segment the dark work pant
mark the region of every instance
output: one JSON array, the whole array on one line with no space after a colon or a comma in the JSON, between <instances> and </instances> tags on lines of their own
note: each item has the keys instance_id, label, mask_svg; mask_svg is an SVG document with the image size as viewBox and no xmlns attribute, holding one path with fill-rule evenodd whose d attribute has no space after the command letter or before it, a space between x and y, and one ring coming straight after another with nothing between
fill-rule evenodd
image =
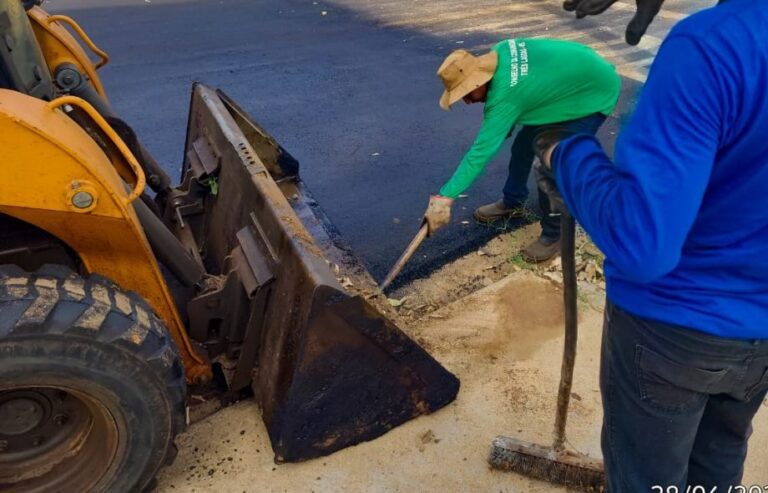
<instances>
[{"instance_id":1,"label":"dark work pant","mask_svg":"<svg viewBox=\"0 0 768 493\"><path fill-rule=\"evenodd\" d=\"M602 443L609 493L651 493L654 486L675 487L683 493L686 487L704 486L707 491L728 491L729 486L740 484L747 450L747 443L752 431L751 422L768 392L768 340L757 341L720 338L676 326L651 321L637 317L608 302L605 314L600 376L604 413Z\"/></svg>"},{"instance_id":2,"label":"dark work pant","mask_svg":"<svg viewBox=\"0 0 768 493\"><path fill-rule=\"evenodd\" d=\"M541 132L549 128L564 128L574 133L582 133L595 134L606 119L605 115L596 113L579 119L548 125L527 125L522 127L516 136L512 146L508 177L503 190L503 199L506 206L512 208L521 206L526 202L529 193L527 186L528 179L535 156L533 145L535 137ZM542 211L542 236L549 239L558 239L560 232L560 223L559 216L552 215L548 197L545 193L539 190L538 195L539 204Z\"/></svg>"}]
</instances>

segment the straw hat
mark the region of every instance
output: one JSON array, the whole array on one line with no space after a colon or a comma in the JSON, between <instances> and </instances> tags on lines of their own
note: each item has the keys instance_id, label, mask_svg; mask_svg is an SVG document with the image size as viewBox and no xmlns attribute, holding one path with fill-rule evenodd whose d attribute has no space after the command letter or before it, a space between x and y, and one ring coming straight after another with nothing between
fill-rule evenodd
<instances>
[{"instance_id":1,"label":"straw hat","mask_svg":"<svg viewBox=\"0 0 768 493\"><path fill-rule=\"evenodd\" d=\"M493 51L481 56L475 56L463 49L452 51L439 68L437 73L446 88L440 99L440 106L445 110L449 110L450 106L477 88L491 80L497 67L497 53Z\"/></svg>"}]
</instances>

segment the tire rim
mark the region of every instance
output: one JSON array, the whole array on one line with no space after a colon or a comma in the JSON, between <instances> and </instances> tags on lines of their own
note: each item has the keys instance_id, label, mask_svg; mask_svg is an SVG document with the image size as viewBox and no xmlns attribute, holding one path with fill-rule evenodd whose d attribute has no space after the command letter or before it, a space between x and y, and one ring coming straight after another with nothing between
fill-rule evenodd
<instances>
[{"instance_id":1,"label":"tire rim","mask_svg":"<svg viewBox=\"0 0 768 493\"><path fill-rule=\"evenodd\" d=\"M0 391L0 474L0 489L31 491L89 491L103 489L104 481L109 479L119 461L120 446L118 421L98 399L73 389L46 387L27 387Z\"/></svg>"}]
</instances>

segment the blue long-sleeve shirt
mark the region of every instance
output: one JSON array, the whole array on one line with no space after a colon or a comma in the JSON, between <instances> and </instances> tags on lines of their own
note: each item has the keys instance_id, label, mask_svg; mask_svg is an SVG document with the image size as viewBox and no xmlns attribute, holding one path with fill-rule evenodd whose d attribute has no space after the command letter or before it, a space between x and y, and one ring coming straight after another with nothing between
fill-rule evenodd
<instances>
[{"instance_id":1,"label":"blue long-sleeve shirt","mask_svg":"<svg viewBox=\"0 0 768 493\"><path fill-rule=\"evenodd\" d=\"M606 257L607 297L623 309L644 318L682 326L717 336L744 339L768 339L768 1L732 0L717 7L702 11L677 24L660 48L634 114L616 142L615 163L610 161L594 137L576 136L560 143L553 156L556 181L567 205Z\"/></svg>"}]
</instances>

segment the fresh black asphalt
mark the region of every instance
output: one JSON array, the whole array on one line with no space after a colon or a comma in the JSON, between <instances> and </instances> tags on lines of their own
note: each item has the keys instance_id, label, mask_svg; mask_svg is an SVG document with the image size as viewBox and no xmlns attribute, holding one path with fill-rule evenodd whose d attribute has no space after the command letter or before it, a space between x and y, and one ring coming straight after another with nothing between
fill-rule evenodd
<instances>
[{"instance_id":1,"label":"fresh black asphalt","mask_svg":"<svg viewBox=\"0 0 768 493\"><path fill-rule=\"evenodd\" d=\"M49 11L74 16L113 60L100 72L114 108L134 127L145 144L175 179L179 175L191 85L196 80L225 90L300 161L303 178L338 229L376 278L381 280L416 231L430 193L435 193L455 168L472 141L481 121L481 107L458 107L449 113L440 110L437 103L442 87L435 73L443 57L457 46L453 37L437 37L425 32L383 26L366 11L310 0L57 0L46 5ZM471 212L477 206L499 199L510 149L507 143L482 177L455 206L453 223L427 242L404 272L404 278L421 275L461 254L472 251L499 231L473 223ZM475 33L464 37L461 47L471 49L497 41L492 36ZM627 80L619 114L626 114L637 91L638 83ZM618 122L612 118L600 134L610 148Z\"/></svg>"}]
</instances>

